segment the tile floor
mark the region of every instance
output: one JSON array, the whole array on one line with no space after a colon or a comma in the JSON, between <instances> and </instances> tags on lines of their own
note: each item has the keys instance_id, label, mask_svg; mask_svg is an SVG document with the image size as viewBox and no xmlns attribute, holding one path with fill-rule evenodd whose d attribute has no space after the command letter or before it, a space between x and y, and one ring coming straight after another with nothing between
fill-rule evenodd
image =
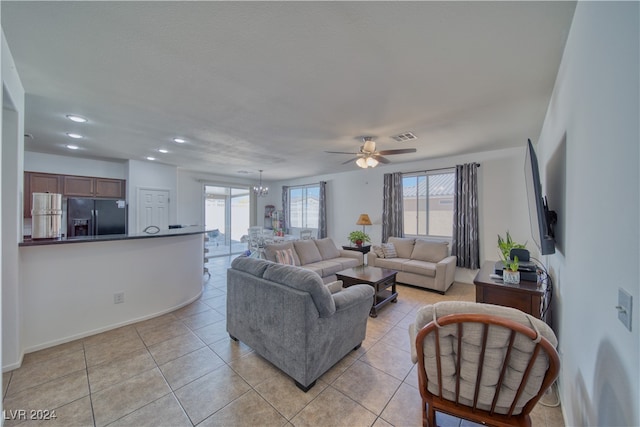
<instances>
[{"instance_id":1,"label":"tile floor","mask_svg":"<svg viewBox=\"0 0 640 427\"><path fill-rule=\"evenodd\" d=\"M212 258L208 266L213 276L204 283L203 295L198 301L166 315L26 355L22 368L3 374L4 425L32 425L35 421L24 421L16 410L55 410L56 420L41 422L46 425L81 426L285 426L421 426L421 414L416 369L410 360L407 328L417 309L423 305L445 299L474 300L474 285L455 283L445 296L410 287L399 286L399 303L384 307L376 319L369 318L366 340L360 349L348 355L319 379L315 387L305 394L296 388L292 380L243 344L231 341L226 333L225 314L226 270L231 258ZM532 414L533 426L564 426L560 409L538 405ZM441 426L468 426L473 424L451 417L439 416L438 421Z\"/></svg>"}]
</instances>

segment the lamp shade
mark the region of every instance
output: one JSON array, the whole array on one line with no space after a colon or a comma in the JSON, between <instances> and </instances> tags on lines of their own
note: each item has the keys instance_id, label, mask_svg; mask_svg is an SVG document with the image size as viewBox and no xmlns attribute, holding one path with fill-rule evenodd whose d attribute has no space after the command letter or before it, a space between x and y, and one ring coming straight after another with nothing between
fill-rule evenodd
<instances>
[{"instance_id":1,"label":"lamp shade","mask_svg":"<svg viewBox=\"0 0 640 427\"><path fill-rule=\"evenodd\" d=\"M360 215L356 223L356 225L372 225L372 223L368 215L369 214L360 214Z\"/></svg>"}]
</instances>

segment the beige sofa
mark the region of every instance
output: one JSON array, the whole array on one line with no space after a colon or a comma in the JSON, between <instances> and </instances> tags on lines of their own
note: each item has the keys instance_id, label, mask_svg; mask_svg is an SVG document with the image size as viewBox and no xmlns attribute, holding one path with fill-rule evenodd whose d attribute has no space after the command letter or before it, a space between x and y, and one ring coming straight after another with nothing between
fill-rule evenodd
<instances>
[{"instance_id":1,"label":"beige sofa","mask_svg":"<svg viewBox=\"0 0 640 427\"><path fill-rule=\"evenodd\" d=\"M372 251L368 255L368 265L377 267L393 269L398 271L396 278L397 282L423 287L444 294L452 284L454 280L456 265L456 256L449 256L448 242L436 242L419 239L390 237L387 241L395 247L396 256L389 256L381 257L383 248L374 246Z\"/></svg>"},{"instance_id":2,"label":"beige sofa","mask_svg":"<svg viewBox=\"0 0 640 427\"><path fill-rule=\"evenodd\" d=\"M278 262L277 256L277 251L285 251L288 249L292 249L294 265L302 267L315 272L321 276L325 284L336 280L335 273L345 269L358 266L364 264L364 257L362 253L355 251L351 251L338 248L330 237L323 239L315 239L303 240L266 245L264 249L264 253L267 260L274 262Z\"/></svg>"}]
</instances>

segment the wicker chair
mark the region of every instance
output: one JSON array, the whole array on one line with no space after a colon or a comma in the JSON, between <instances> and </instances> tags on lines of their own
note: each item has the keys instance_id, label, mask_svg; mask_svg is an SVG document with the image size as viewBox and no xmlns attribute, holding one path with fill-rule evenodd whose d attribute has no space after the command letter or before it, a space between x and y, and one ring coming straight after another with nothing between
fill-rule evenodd
<instances>
[{"instance_id":1,"label":"wicker chair","mask_svg":"<svg viewBox=\"0 0 640 427\"><path fill-rule=\"evenodd\" d=\"M479 423L496 426L531 426L530 412L547 389L553 384L559 373L559 357L556 350L557 340L552 330L543 322L515 309L493 305L463 302L443 302L419 309L414 324L409 327L412 340L412 360L418 363L419 387L422 399L423 425L435 427L435 411L441 412Z\"/></svg>"}]
</instances>

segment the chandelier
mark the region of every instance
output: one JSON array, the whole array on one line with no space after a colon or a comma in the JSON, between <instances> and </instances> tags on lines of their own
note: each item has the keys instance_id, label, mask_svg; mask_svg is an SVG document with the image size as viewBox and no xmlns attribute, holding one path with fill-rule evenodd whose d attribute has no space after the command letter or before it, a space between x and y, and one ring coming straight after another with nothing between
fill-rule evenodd
<instances>
[{"instance_id":1,"label":"chandelier","mask_svg":"<svg viewBox=\"0 0 640 427\"><path fill-rule=\"evenodd\" d=\"M262 185L262 174L263 170L259 170L260 174L260 178L259 185L257 186L253 186L253 191L257 197L264 197L268 195L268 187Z\"/></svg>"}]
</instances>

